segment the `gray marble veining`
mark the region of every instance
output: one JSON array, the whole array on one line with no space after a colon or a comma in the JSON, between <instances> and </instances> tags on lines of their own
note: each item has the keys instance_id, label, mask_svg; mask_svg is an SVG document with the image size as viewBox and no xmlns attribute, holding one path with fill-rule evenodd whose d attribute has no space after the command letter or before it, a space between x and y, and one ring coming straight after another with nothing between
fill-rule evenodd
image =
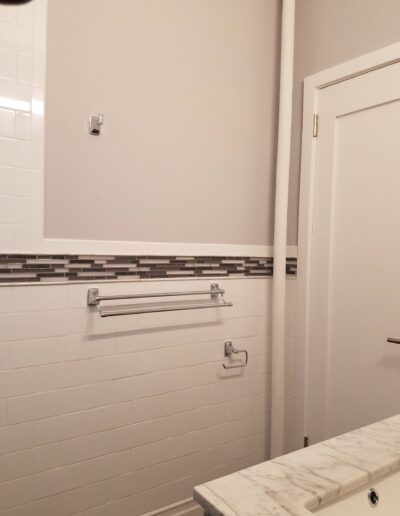
<instances>
[{"instance_id":1,"label":"gray marble veining","mask_svg":"<svg viewBox=\"0 0 400 516\"><path fill-rule=\"evenodd\" d=\"M399 415L292 453L254 466L196 487L194 491L194 499L212 516L310 516L310 511L383 475L400 468L400 415Z\"/></svg>"}]
</instances>

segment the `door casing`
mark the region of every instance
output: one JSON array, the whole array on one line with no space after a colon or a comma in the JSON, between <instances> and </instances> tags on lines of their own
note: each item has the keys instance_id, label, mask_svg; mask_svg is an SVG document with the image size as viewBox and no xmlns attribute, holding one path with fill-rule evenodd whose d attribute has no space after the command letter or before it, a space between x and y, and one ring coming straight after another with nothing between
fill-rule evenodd
<instances>
[{"instance_id":1,"label":"door casing","mask_svg":"<svg viewBox=\"0 0 400 516\"><path fill-rule=\"evenodd\" d=\"M400 42L338 65L308 77L304 81L303 118L299 216L298 253L297 315L296 334L296 393L295 416L295 448L301 448L304 444L304 437L308 435L308 395L309 373L310 340L309 336L310 308L311 259L315 172L315 163L317 143L317 137L314 137L314 114L318 114L319 93L322 89L371 71L400 62Z\"/></svg>"}]
</instances>

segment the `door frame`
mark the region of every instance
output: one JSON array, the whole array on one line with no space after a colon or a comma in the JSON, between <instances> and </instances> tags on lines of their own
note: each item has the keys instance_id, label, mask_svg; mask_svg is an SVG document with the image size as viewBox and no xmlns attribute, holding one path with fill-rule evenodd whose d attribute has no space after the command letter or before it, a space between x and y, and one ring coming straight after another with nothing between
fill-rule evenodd
<instances>
[{"instance_id":1,"label":"door frame","mask_svg":"<svg viewBox=\"0 0 400 516\"><path fill-rule=\"evenodd\" d=\"M317 139L313 135L315 126L314 121L314 114L318 114L319 93L322 89L371 71L400 62L400 42L348 61L308 77L304 79L303 114L299 214L298 248L297 305L296 320L296 390L295 413L295 431L294 442L296 449L304 446L304 437L308 435L308 395L310 343L309 339L310 319L311 250L312 246L312 229Z\"/></svg>"}]
</instances>

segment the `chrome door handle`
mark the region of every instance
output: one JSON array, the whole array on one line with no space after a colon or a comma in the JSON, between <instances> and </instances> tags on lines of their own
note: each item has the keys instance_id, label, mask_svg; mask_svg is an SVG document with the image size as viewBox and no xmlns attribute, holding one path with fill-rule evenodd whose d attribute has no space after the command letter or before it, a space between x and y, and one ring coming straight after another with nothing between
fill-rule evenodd
<instances>
[{"instance_id":1,"label":"chrome door handle","mask_svg":"<svg viewBox=\"0 0 400 516\"><path fill-rule=\"evenodd\" d=\"M400 339L392 338L388 337L390 338L387 338L387 342L389 343L400 344Z\"/></svg>"}]
</instances>

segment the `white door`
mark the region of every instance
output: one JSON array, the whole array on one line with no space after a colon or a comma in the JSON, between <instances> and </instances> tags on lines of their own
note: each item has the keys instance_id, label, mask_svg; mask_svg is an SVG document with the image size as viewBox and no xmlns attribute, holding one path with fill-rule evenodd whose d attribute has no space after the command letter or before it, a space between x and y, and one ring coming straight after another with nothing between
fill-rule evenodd
<instances>
[{"instance_id":1,"label":"white door","mask_svg":"<svg viewBox=\"0 0 400 516\"><path fill-rule=\"evenodd\" d=\"M400 413L400 345L386 342L388 337L400 338L400 64L393 64L320 90L318 102L319 130L317 141L311 265L310 318L309 409L308 430L311 443L319 441L393 415Z\"/></svg>"}]
</instances>

